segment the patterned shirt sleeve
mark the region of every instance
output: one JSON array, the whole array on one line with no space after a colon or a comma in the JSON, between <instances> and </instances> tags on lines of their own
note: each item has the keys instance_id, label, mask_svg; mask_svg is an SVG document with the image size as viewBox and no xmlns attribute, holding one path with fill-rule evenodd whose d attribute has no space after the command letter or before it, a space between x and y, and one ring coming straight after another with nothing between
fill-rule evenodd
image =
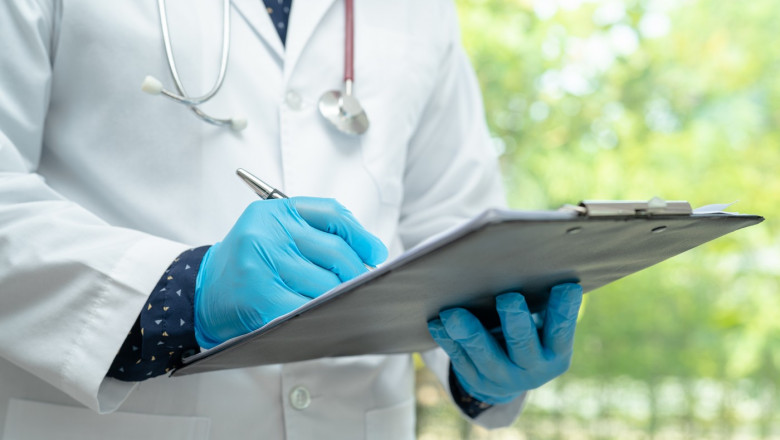
<instances>
[{"instance_id":1,"label":"patterned shirt sleeve","mask_svg":"<svg viewBox=\"0 0 780 440\"><path fill-rule=\"evenodd\" d=\"M197 353L199 349L194 333L194 304L195 282L201 261L209 246L204 246L184 252L170 265L157 284L109 369L107 376L124 381L141 381L167 373L181 365L182 359Z\"/></svg>"},{"instance_id":2,"label":"patterned shirt sleeve","mask_svg":"<svg viewBox=\"0 0 780 440\"><path fill-rule=\"evenodd\" d=\"M492 405L478 400L467 393L460 384L450 365L449 378L449 383L452 396L454 400L465 414L473 419L492 407Z\"/></svg>"}]
</instances>

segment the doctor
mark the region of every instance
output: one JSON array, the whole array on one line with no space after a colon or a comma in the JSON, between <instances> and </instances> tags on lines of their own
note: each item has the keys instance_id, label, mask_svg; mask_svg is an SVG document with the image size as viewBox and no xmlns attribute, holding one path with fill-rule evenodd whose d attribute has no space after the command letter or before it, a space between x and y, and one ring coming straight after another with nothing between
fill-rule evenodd
<instances>
[{"instance_id":1,"label":"doctor","mask_svg":"<svg viewBox=\"0 0 780 440\"><path fill-rule=\"evenodd\" d=\"M156 1L20 0L0 2L0 431L3 439L72 438L86 439L259 438L401 439L414 437L413 366L409 355L336 358L170 378L163 373L183 355L252 329L364 270L363 263L375 264L489 207L504 204L495 154L491 149L476 80L460 45L454 4L447 0L360 1L355 8L354 91L371 122L364 135L343 134L317 112L321 94L341 86L344 72L345 5L342 0L279 1L233 0L229 10L232 47L223 85L201 109L206 114L248 121L243 131L206 123L181 104L139 92L139 82L151 73L172 89ZM569 285L553 288L544 329L537 335L520 294L503 294L497 300L505 344L497 342L465 309L448 310L428 325L442 349L423 354L467 419L491 428L511 424L522 406L526 392L561 374L568 367L581 289ZM170 0L167 9L171 43L184 88L197 94L215 85L223 42L222 3L210 0ZM232 173L244 166L298 199L259 202ZM307 246L312 235L328 245Z\"/></svg>"}]
</instances>

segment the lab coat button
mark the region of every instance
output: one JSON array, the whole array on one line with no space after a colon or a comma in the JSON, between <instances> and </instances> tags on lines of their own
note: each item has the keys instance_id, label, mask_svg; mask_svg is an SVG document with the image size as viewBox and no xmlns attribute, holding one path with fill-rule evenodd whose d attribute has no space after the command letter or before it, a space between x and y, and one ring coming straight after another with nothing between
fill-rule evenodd
<instances>
[{"instance_id":1,"label":"lab coat button","mask_svg":"<svg viewBox=\"0 0 780 440\"><path fill-rule=\"evenodd\" d=\"M300 110L302 107L302 98L300 94L290 89L286 94L285 100L289 108L296 110Z\"/></svg>"},{"instance_id":2,"label":"lab coat button","mask_svg":"<svg viewBox=\"0 0 780 440\"><path fill-rule=\"evenodd\" d=\"M311 403L311 398L310 393L308 389L302 386L298 386L290 391L290 403L293 408L300 410L306 409Z\"/></svg>"}]
</instances>

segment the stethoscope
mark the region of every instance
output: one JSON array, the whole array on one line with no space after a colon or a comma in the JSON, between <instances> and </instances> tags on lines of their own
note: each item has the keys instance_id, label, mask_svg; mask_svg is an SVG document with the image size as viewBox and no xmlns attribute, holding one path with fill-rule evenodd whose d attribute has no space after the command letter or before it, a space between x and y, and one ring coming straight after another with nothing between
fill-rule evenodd
<instances>
[{"instance_id":1,"label":"stethoscope","mask_svg":"<svg viewBox=\"0 0 780 440\"><path fill-rule=\"evenodd\" d=\"M189 107L198 117L206 122L219 126L226 126L235 131L241 131L247 127L247 119L242 117L224 118L212 117L197 107L211 99L218 93L224 82L229 57L231 28L230 15L232 0L223 0L223 40L219 75L211 91L201 97L191 97L185 91L175 64L172 48L166 10L165 0L157 0L164 43L169 68L178 94L164 88L161 81L152 76L147 76L143 81L142 90L153 95L162 95ZM354 59L354 13L353 0L345 0L344 92L336 90L325 92L319 100L318 108L322 116L339 130L347 134L360 135L368 131L369 123L366 113L353 93L354 75L353 63Z\"/></svg>"}]
</instances>

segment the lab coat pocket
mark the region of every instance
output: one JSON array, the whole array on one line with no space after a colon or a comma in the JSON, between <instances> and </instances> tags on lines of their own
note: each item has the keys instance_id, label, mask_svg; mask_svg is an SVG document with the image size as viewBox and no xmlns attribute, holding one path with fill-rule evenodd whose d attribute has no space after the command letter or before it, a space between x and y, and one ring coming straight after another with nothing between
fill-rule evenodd
<instances>
[{"instance_id":1,"label":"lab coat pocket","mask_svg":"<svg viewBox=\"0 0 780 440\"><path fill-rule=\"evenodd\" d=\"M414 399L410 398L402 403L388 407L369 411L366 414L366 440L392 440L413 439L415 436L415 416Z\"/></svg>"},{"instance_id":2,"label":"lab coat pocket","mask_svg":"<svg viewBox=\"0 0 780 440\"><path fill-rule=\"evenodd\" d=\"M6 419L2 440L44 440L48 439L67 440L103 440L107 439L118 440L205 440L209 439L210 422L209 418L155 415L117 412L105 415L99 415L85 408L66 406L15 399L11 399L6 415Z\"/></svg>"}]
</instances>

